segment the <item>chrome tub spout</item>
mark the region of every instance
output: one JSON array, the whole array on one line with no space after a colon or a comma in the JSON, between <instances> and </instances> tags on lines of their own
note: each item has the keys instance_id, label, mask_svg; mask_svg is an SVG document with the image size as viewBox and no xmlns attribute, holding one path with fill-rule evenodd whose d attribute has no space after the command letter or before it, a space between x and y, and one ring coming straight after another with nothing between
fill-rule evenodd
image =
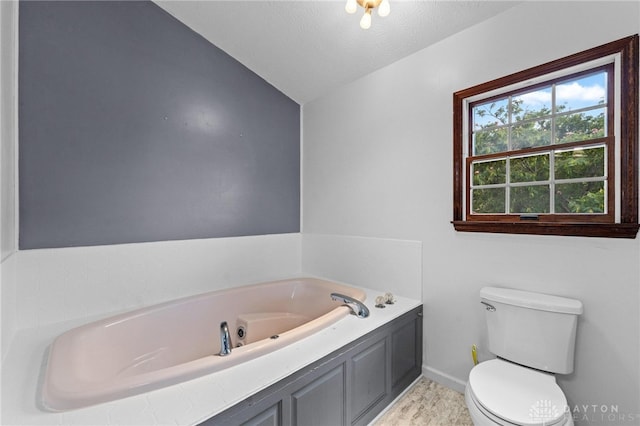
<instances>
[{"instance_id":1,"label":"chrome tub spout","mask_svg":"<svg viewBox=\"0 0 640 426\"><path fill-rule=\"evenodd\" d=\"M361 302L351 297L338 293L331 293L331 298L335 301L339 301L343 303L350 308L355 315L360 318L367 318L369 315L369 309Z\"/></svg>"},{"instance_id":2,"label":"chrome tub spout","mask_svg":"<svg viewBox=\"0 0 640 426\"><path fill-rule=\"evenodd\" d=\"M232 347L230 335L227 323L226 321L222 321L220 325L220 343L221 347L219 355L224 356L231 354L232 350Z\"/></svg>"}]
</instances>

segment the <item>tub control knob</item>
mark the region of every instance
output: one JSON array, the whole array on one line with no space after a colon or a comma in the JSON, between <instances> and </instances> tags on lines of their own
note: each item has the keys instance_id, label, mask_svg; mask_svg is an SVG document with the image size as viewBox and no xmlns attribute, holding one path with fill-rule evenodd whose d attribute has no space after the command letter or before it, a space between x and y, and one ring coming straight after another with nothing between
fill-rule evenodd
<instances>
[{"instance_id":1,"label":"tub control knob","mask_svg":"<svg viewBox=\"0 0 640 426\"><path fill-rule=\"evenodd\" d=\"M395 303L395 299L392 293L388 292L384 295L385 299L385 303L388 304L393 304Z\"/></svg>"}]
</instances>

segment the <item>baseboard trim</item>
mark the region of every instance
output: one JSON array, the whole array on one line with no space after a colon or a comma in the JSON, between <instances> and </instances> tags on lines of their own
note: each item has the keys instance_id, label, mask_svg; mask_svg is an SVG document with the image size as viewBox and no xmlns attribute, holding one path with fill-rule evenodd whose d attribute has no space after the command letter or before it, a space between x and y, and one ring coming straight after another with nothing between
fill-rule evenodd
<instances>
[{"instance_id":1,"label":"baseboard trim","mask_svg":"<svg viewBox=\"0 0 640 426\"><path fill-rule=\"evenodd\" d=\"M440 371L428 366L422 366L422 375L427 378L449 388L459 392L464 393L466 382Z\"/></svg>"}]
</instances>

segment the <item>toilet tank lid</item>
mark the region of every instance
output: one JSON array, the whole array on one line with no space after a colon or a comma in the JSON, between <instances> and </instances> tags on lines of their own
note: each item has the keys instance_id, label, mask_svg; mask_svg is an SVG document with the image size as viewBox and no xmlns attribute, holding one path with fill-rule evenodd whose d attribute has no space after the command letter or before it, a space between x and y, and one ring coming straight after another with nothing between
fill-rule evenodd
<instances>
[{"instance_id":1,"label":"toilet tank lid","mask_svg":"<svg viewBox=\"0 0 640 426\"><path fill-rule=\"evenodd\" d=\"M553 312L579 315L583 313L583 306L581 301L573 299L550 295L505 288L491 287L485 287L480 290L480 295L483 300L523 307L533 309Z\"/></svg>"}]
</instances>

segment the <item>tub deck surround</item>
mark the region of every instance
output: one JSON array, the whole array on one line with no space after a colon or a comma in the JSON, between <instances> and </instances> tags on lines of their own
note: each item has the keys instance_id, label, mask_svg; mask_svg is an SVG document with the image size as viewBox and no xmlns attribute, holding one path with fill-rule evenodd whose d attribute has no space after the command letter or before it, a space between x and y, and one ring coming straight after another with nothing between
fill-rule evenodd
<instances>
[{"instance_id":1,"label":"tub deck surround","mask_svg":"<svg viewBox=\"0 0 640 426\"><path fill-rule=\"evenodd\" d=\"M348 314L348 308L340 308L345 311L344 317L328 327L273 352L267 353L254 359L198 378L122 399L64 412L51 412L44 410L39 402L43 379L42 373L48 349L54 339L65 331L96 319L90 318L47 325L36 328L24 329L18 332L2 365L2 411L1 424L60 425L112 424L119 425L196 424L213 416L321 358L420 305L421 301L397 296L395 304L383 309L375 309L371 303L382 292L358 287L364 291L371 313L370 317L364 320Z\"/></svg>"},{"instance_id":2,"label":"tub deck surround","mask_svg":"<svg viewBox=\"0 0 640 426\"><path fill-rule=\"evenodd\" d=\"M195 378L250 360L290 344L334 323L348 314L349 309L332 300L330 296L334 291L364 302L365 294L362 290L325 280L310 278L298 278L245 286L210 292L128 312L75 328L57 337L51 346L42 391L43 406L53 411L73 409L126 397ZM241 343L241 347L234 347L231 354L221 357L220 324L224 322L229 324L232 346Z\"/></svg>"}]
</instances>

